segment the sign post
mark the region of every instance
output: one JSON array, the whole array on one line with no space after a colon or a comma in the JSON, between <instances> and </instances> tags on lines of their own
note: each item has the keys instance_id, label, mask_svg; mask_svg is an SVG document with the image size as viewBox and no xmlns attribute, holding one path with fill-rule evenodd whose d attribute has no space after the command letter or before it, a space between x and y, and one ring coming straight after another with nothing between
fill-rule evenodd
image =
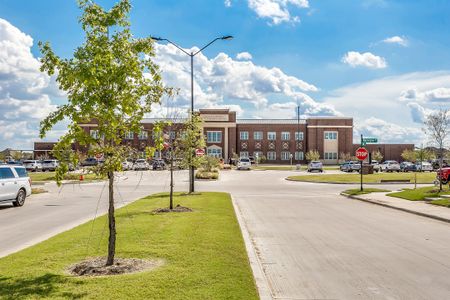
<instances>
[{"instance_id":1,"label":"sign post","mask_svg":"<svg viewBox=\"0 0 450 300\"><path fill-rule=\"evenodd\" d=\"M360 169L360 191L363 191L363 162L368 156L368 152L366 148L362 147L364 139L363 140L363 135L361 135L361 147L359 147L356 151L355 155L360 161L361 166Z\"/></svg>"}]
</instances>

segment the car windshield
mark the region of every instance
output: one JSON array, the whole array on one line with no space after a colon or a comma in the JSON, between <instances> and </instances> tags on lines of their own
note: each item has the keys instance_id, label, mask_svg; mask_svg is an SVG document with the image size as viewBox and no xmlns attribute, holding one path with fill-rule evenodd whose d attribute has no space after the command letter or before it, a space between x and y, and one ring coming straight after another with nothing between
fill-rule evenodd
<instances>
[{"instance_id":1,"label":"car windshield","mask_svg":"<svg viewBox=\"0 0 450 300\"><path fill-rule=\"evenodd\" d=\"M251 161L247 158L241 158L240 161L243 162L248 162Z\"/></svg>"},{"instance_id":2,"label":"car windshield","mask_svg":"<svg viewBox=\"0 0 450 300\"><path fill-rule=\"evenodd\" d=\"M143 163L146 161L143 159L140 159L136 160L136 163Z\"/></svg>"},{"instance_id":3,"label":"car windshield","mask_svg":"<svg viewBox=\"0 0 450 300\"><path fill-rule=\"evenodd\" d=\"M51 160L45 160L44 163L52 163L55 161Z\"/></svg>"}]
</instances>

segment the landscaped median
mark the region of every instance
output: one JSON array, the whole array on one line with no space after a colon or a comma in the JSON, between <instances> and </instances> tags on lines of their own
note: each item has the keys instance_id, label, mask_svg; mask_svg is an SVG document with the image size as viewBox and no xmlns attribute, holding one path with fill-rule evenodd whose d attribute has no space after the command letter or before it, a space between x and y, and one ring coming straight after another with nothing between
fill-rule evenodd
<instances>
[{"instance_id":1,"label":"landscaped median","mask_svg":"<svg viewBox=\"0 0 450 300\"><path fill-rule=\"evenodd\" d=\"M361 191L360 189L349 189L342 192L342 194L354 196L355 195L360 195L380 192L384 193L386 192L390 192L390 190L381 189L373 188L365 188Z\"/></svg>"},{"instance_id":2,"label":"landscaped median","mask_svg":"<svg viewBox=\"0 0 450 300\"><path fill-rule=\"evenodd\" d=\"M107 244L107 217L103 216L93 221L86 223L34 246L0 259L0 299L44 298L139 299L258 299L257 292L238 223L233 208L230 196L224 193L206 193L187 195L176 193L174 203L191 208L192 212L174 213L152 213L155 209L168 206L169 199L166 193L146 197L118 210L116 215L117 229L117 258L133 258L162 261L161 265L152 270L134 274L93 277L75 277L67 273L67 267L91 257L105 256Z\"/></svg>"},{"instance_id":3,"label":"landscaped median","mask_svg":"<svg viewBox=\"0 0 450 300\"><path fill-rule=\"evenodd\" d=\"M436 174L432 172L432 173L382 173L363 175L363 183L382 183L383 181L390 182L399 182L414 183L416 174L417 178L417 183L420 184L433 183L436 178ZM311 175L289 176L286 180L306 182L329 183L335 183L354 184L360 182L360 174L322 174L318 175Z\"/></svg>"}]
</instances>

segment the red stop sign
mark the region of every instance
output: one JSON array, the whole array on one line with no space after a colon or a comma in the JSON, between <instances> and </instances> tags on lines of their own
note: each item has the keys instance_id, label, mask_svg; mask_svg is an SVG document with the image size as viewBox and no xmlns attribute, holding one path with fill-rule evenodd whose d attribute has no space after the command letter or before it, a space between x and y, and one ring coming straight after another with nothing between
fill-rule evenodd
<instances>
[{"instance_id":1,"label":"red stop sign","mask_svg":"<svg viewBox=\"0 0 450 300\"><path fill-rule=\"evenodd\" d=\"M356 154L356 157L360 160L364 160L368 157L368 153L367 149L366 149L363 147L359 147L356 151L355 156Z\"/></svg>"},{"instance_id":2,"label":"red stop sign","mask_svg":"<svg viewBox=\"0 0 450 300\"><path fill-rule=\"evenodd\" d=\"M196 156L203 156L205 154L205 150L203 149L197 149L195 150Z\"/></svg>"}]
</instances>

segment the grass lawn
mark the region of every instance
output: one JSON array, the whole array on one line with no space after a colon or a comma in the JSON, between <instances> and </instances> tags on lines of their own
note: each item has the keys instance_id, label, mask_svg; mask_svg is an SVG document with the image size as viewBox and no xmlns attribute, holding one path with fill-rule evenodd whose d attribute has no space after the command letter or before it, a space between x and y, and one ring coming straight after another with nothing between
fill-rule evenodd
<instances>
[{"instance_id":1,"label":"grass lawn","mask_svg":"<svg viewBox=\"0 0 450 300\"><path fill-rule=\"evenodd\" d=\"M398 192L387 194L388 196L400 198L413 201L421 201L425 199L423 198L430 197L437 197L441 194L438 193L438 187L432 186L428 187L424 187L415 189L406 189L400 192ZM449 190L448 186L444 186L444 189L442 194L450 194L450 190ZM442 204L446 203L444 201ZM437 203L433 203L431 204L435 204Z\"/></svg>"},{"instance_id":2,"label":"grass lawn","mask_svg":"<svg viewBox=\"0 0 450 300\"><path fill-rule=\"evenodd\" d=\"M349 189L342 192L350 195L359 195L372 193L379 192L390 192L390 190L381 189L373 188L364 188L363 191L360 191L360 189Z\"/></svg>"},{"instance_id":3,"label":"grass lawn","mask_svg":"<svg viewBox=\"0 0 450 300\"><path fill-rule=\"evenodd\" d=\"M319 182L342 183L360 183L360 174L356 173L354 174L331 174L309 175L292 176L288 177L289 180L309 182ZM363 175L363 182L368 183L379 183L382 179L387 180L401 180L408 179L412 182L414 182L414 173L379 173L375 174ZM437 175L433 172L431 173L417 173L417 183L433 183Z\"/></svg>"},{"instance_id":4,"label":"grass lawn","mask_svg":"<svg viewBox=\"0 0 450 300\"><path fill-rule=\"evenodd\" d=\"M165 260L166 264L152 271L134 274L87 278L73 277L64 273L67 267L88 257L105 256L107 247L107 217L103 216L97 219L93 225L92 221L79 226L32 247L0 259L0 299L40 299L44 298L73 299L81 298L86 299L258 299L258 296L240 230L229 195L224 193L203 193L187 196L176 194L175 203L192 208L194 212L151 215L152 209L169 206L167 194L149 196L118 210L116 217L118 234L117 239L117 257L149 259L155 258ZM89 240L91 229L94 233Z\"/></svg>"},{"instance_id":5,"label":"grass lawn","mask_svg":"<svg viewBox=\"0 0 450 300\"><path fill-rule=\"evenodd\" d=\"M33 182L36 181L55 181L55 172L28 172L28 174ZM100 180L104 178L100 177L93 173L88 173L90 174L84 174L84 180ZM65 177L66 180L79 180L80 174L74 173L67 173Z\"/></svg>"}]
</instances>

